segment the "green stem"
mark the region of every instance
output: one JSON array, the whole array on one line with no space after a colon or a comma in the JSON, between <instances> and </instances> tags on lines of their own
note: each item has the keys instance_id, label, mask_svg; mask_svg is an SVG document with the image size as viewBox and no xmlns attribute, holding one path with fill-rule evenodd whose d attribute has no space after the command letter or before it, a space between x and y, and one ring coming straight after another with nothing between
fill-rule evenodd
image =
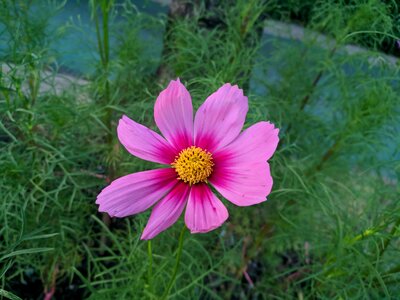
<instances>
[{"instance_id":1,"label":"green stem","mask_svg":"<svg viewBox=\"0 0 400 300\"><path fill-rule=\"evenodd\" d=\"M389 234L389 235L385 240L382 247L380 249L378 254L379 258L381 258L388 247L393 238L396 233L398 228L400 225L400 218L399 218L394 225L392 229Z\"/></svg>"},{"instance_id":2,"label":"green stem","mask_svg":"<svg viewBox=\"0 0 400 300\"><path fill-rule=\"evenodd\" d=\"M383 273L383 275L390 275L395 274L400 272L400 265L398 265L394 267L387 271L388 272Z\"/></svg>"},{"instance_id":3,"label":"green stem","mask_svg":"<svg viewBox=\"0 0 400 300\"><path fill-rule=\"evenodd\" d=\"M100 57L102 64L104 61L104 57L102 44L102 40L99 27L99 21L96 10L97 10L97 6L95 4L93 8L93 13L95 24L96 31L97 41Z\"/></svg>"},{"instance_id":4,"label":"green stem","mask_svg":"<svg viewBox=\"0 0 400 300\"><path fill-rule=\"evenodd\" d=\"M102 42L101 50L102 54L102 60L103 70L106 77L105 80L105 84L104 89L105 87L104 100L104 105L109 105L110 99L111 98L110 91L110 84L108 79L109 65L109 12L110 6L102 4L101 8L102 14L102 29L103 37L100 43ZM107 108L106 118L105 119L105 123L108 129L107 139L107 143L108 143L110 147L111 152L113 148L112 119L112 108ZM109 168L108 177L109 175L110 180L113 180L115 176L115 170L112 164ZM99 30L99 28L96 29Z\"/></svg>"},{"instance_id":5,"label":"green stem","mask_svg":"<svg viewBox=\"0 0 400 300\"><path fill-rule=\"evenodd\" d=\"M111 97L110 84L108 77L109 73L109 16L112 5L112 2L101 2L93 1L93 15L95 23L97 40L101 63L103 69L104 83L104 93L101 98L103 107L109 106ZM104 123L109 130L106 136L106 141L109 147L110 154L114 149L113 145L114 141L112 131L112 109L108 107L104 119ZM114 162L107 165L107 175L110 182L116 178L116 168ZM111 220L108 214L104 213L102 217L103 222L108 228L111 223ZM100 241L103 249L106 244L106 236L103 232ZM102 26L100 30L99 18L97 12L98 7L100 7L102 22Z\"/></svg>"},{"instance_id":6,"label":"green stem","mask_svg":"<svg viewBox=\"0 0 400 300\"><path fill-rule=\"evenodd\" d=\"M333 146L329 148L315 168L316 171L320 171L322 168L325 162L329 160L335 153L339 147L341 142L341 141L339 138L333 145Z\"/></svg>"},{"instance_id":7,"label":"green stem","mask_svg":"<svg viewBox=\"0 0 400 300\"><path fill-rule=\"evenodd\" d=\"M149 289L151 293L154 293L153 286L153 276L152 272L153 266L152 247L151 240L148 240L148 281Z\"/></svg>"},{"instance_id":8,"label":"green stem","mask_svg":"<svg viewBox=\"0 0 400 300\"><path fill-rule=\"evenodd\" d=\"M174 269L169 283L166 290L161 298L163 300L167 299L169 295L171 289L175 283L176 278L179 268L181 257L183 246L184 237L186 230L186 226L184 225L181 231L179 239L179 243L176 257L176 261Z\"/></svg>"},{"instance_id":9,"label":"green stem","mask_svg":"<svg viewBox=\"0 0 400 300\"><path fill-rule=\"evenodd\" d=\"M302 99L300 102L300 107L299 112L303 111L304 108L308 103L311 97L315 91L323 75L323 71L321 69L314 79L308 92ZM334 55L337 49L337 45L336 45L329 51L328 58L329 59L331 59ZM287 129L284 132L289 133L292 127L293 122L289 122ZM279 145L283 145L283 139L282 138Z\"/></svg>"},{"instance_id":10,"label":"green stem","mask_svg":"<svg viewBox=\"0 0 400 300\"><path fill-rule=\"evenodd\" d=\"M108 22L109 16L109 11L110 7L108 5L103 8L103 32L104 52L104 62L105 68L109 69L108 68L109 56L109 20Z\"/></svg>"}]
</instances>

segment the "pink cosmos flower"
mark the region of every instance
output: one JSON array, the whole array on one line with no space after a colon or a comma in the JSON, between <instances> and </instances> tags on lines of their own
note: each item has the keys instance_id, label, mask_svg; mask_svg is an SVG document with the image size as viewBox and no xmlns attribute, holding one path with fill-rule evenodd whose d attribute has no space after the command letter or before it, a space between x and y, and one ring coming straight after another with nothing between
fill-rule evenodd
<instances>
[{"instance_id":1,"label":"pink cosmos flower","mask_svg":"<svg viewBox=\"0 0 400 300\"><path fill-rule=\"evenodd\" d=\"M167 88L161 92L156 101L154 111L155 121L163 136L136 122L124 115L120 120L117 130L119 140L131 154L142 159L166 165L167 167L127 175L115 180L98 195L96 203L99 204L99 211L106 212L112 217L124 217L145 211L156 203L140 239L151 239L175 223L185 209L185 223L192 233L202 233L210 231L222 225L228 219L228 212L225 206L212 192L209 183L226 199L239 206L250 206L264 201L271 190L273 182L267 160L272 156L276 149L279 140L278 135L279 129L269 122L258 122L242 132L248 108L248 101L242 90L227 83L207 98L198 110L193 121L193 108L190 94L179 80L170 82Z\"/></svg>"}]
</instances>

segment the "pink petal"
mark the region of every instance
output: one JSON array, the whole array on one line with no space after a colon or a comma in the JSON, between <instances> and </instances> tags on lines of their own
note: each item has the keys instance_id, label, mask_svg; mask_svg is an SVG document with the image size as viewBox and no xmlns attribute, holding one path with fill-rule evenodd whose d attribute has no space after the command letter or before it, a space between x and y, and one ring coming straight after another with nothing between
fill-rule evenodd
<instances>
[{"instance_id":1,"label":"pink petal","mask_svg":"<svg viewBox=\"0 0 400 300\"><path fill-rule=\"evenodd\" d=\"M268 160L274 153L279 142L279 129L275 128L274 125L268 122L260 122L253 125L242 132L236 140L224 148L217 151L215 155L219 153L224 153L225 156L229 155L230 159L239 162L247 162L251 161L264 162Z\"/></svg>"},{"instance_id":2,"label":"pink petal","mask_svg":"<svg viewBox=\"0 0 400 300\"><path fill-rule=\"evenodd\" d=\"M189 185L182 182L178 182L178 183L160 202L156 204L152 211L151 215L147 224L142 234L141 239L149 240L153 238L161 232L167 229L171 226L177 221L181 214L186 204L188 195L190 189Z\"/></svg>"},{"instance_id":3,"label":"pink petal","mask_svg":"<svg viewBox=\"0 0 400 300\"><path fill-rule=\"evenodd\" d=\"M193 185L190 192L187 206L185 214L185 220L186 226L190 229L191 233L204 233L212 230L222 225L228 219L228 212L226 208L222 203L212 192L206 184L201 183Z\"/></svg>"},{"instance_id":4,"label":"pink petal","mask_svg":"<svg viewBox=\"0 0 400 300\"><path fill-rule=\"evenodd\" d=\"M123 217L139 213L147 209L153 205L167 193L177 184L175 169L167 168L169 169L158 169L135 173L121 177L115 180L100 193L97 198L96 203L99 204L99 212L106 212L112 217Z\"/></svg>"},{"instance_id":5,"label":"pink petal","mask_svg":"<svg viewBox=\"0 0 400 300\"><path fill-rule=\"evenodd\" d=\"M211 183L221 195L231 202L239 206L250 206L267 200L266 198L272 189L273 181L270 174L269 165L266 161L262 163L253 163L237 165L230 167L225 166L216 168L210 180Z\"/></svg>"},{"instance_id":6,"label":"pink petal","mask_svg":"<svg viewBox=\"0 0 400 300\"><path fill-rule=\"evenodd\" d=\"M176 81L171 81L167 88L160 93L155 103L154 112L155 121L161 132L168 141L179 151L193 145L193 110L191 96L183 84L182 85L178 78Z\"/></svg>"},{"instance_id":7,"label":"pink petal","mask_svg":"<svg viewBox=\"0 0 400 300\"><path fill-rule=\"evenodd\" d=\"M174 161L176 153L174 149L169 144L165 139L155 132L144 126L135 122L126 116L124 115L119 122L117 130L119 140L129 152L133 155L145 160L165 164L169 164Z\"/></svg>"},{"instance_id":8,"label":"pink petal","mask_svg":"<svg viewBox=\"0 0 400 300\"><path fill-rule=\"evenodd\" d=\"M212 185L227 199L237 205L242 206L253 205L265 201L272 188L273 180L270 174L269 164L266 162L274 153L279 141L278 134L279 130L275 129L273 125L267 122L261 122L252 126L246 130L233 142L224 148L213 154L214 164L215 162L213 173L209 180Z\"/></svg>"},{"instance_id":9,"label":"pink petal","mask_svg":"<svg viewBox=\"0 0 400 300\"><path fill-rule=\"evenodd\" d=\"M247 97L243 95L243 91L236 86L231 86L229 83L225 84L214 93L210 95L196 113L194 124L195 145L211 152L228 144L238 136L244 124L248 108L248 102Z\"/></svg>"}]
</instances>

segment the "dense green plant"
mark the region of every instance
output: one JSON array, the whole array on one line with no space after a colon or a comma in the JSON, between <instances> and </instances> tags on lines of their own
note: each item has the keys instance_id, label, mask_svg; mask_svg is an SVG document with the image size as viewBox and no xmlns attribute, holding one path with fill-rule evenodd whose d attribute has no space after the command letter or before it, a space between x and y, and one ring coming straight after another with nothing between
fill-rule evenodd
<instances>
[{"instance_id":1,"label":"dense green plant","mask_svg":"<svg viewBox=\"0 0 400 300\"><path fill-rule=\"evenodd\" d=\"M53 84L56 56L50 45L59 34L49 29L48 21L62 9L62 3L50 1L2 1L0 6L1 62L7 66L0 74L0 297L7 299L35 299L51 293L57 299L150 299L162 294L168 284L182 221L153 240L153 283L148 282L148 245L138 239L149 215L145 214L112 221L98 213L94 198L110 179L147 168L151 165L132 157L120 146L114 133L120 115L124 114L153 128L153 104L166 79L156 77L157 64L167 64L175 78L179 76L191 92L195 107L225 81L245 86L250 103L248 124L269 119L281 128L279 149L270 163L274 181L273 191L266 203L242 209L229 205L230 219L223 227L205 235L188 235L185 241L181 266L171 299L391 299L400 294L399 234L400 230L399 173L399 68L379 53L370 51L349 55L341 49L349 40L374 47L394 35L392 10L379 1L318 1L307 6L313 11L309 27L329 32L337 41L330 49L310 38L300 43L260 35L256 16L285 14L284 6L294 10L296 1L287 1L286 5L261 1L223 1L218 15L224 25L209 29L199 26L200 19L208 12L200 7L191 17L175 20L170 24L167 56L159 58L159 32L165 28L166 18L157 19L140 11L129 2L91 1L89 7L97 40L98 58L92 58L97 67L95 74L85 74L90 81L85 85L72 85L60 92ZM380 21L371 23L371 14Z\"/></svg>"},{"instance_id":2,"label":"dense green plant","mask_svg":"<svg viewBox=\"0 0 400 300\"><path fill-rule=\"evenodd\" d=\"M319 30L329 35L337 38L347 34L355 35L347 41L379 50L399 56L399 50L395 42L395 36L399 36L400 31L399 22L399 6L397 2L392 0L386 0L382 1L374 0L355 0L327 1L309 0L305 1L297 0L290 0L286 1L276 1L277 8L269 13L274 18L282 20L293 20L310 28Z\"/></svg>"}]
</instances>

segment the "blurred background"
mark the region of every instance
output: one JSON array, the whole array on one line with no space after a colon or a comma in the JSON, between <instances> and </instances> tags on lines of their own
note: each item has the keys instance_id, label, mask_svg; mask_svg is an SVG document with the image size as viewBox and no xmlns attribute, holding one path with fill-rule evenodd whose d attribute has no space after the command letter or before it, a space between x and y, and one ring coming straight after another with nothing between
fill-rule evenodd
<instances>
[{"instance_id":1,"label":"blurred background","mask_svg":"<svg viewBox=\"0 0 400 300\"><path fill-rule=\"evenodd\" d=\"M239 208L225 201L231 217L222 227L207 234L188 235L185 241L181 267L169 299L400 299L400 191L398 183L400 172L400 107L399 103L400 7L396 0L284 0L206 0L112 1L0 0L0 299L158 299L167 286L183 219L153 240L154 289L148 288L147 244L139 238L150 212L122 219L110 218L97 212L96 196L111 180L129 173L154 168L154 164L132 157L119 143L116 137L117 121L123 114L155 130L153 107L157 95L173 79L179 77L191 93L195 108L225 82L239 85L249 98L250 107L245 126L268 119L281 129L279 148L270 162L274 185L267 202L251 207Z\"/></svg>"}]
</instances>

